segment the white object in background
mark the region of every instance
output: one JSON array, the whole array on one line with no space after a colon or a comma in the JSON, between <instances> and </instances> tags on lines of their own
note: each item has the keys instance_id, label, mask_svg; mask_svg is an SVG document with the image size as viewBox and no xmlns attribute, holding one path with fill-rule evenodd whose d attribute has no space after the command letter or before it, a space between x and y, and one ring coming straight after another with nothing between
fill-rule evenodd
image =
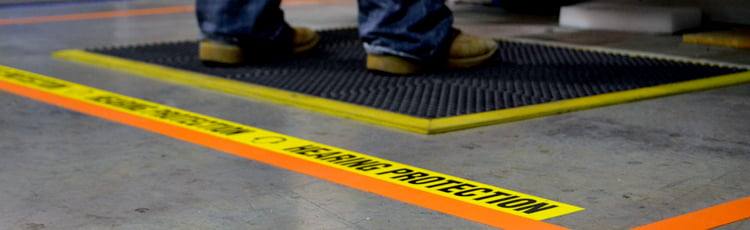
<instances>
[{"instance_id":1,"label":"white object in background","mask_svg":"<svg viewBox=\"0 0 750 230\"><path fill-rule=\"evenodd\" d=\"M590 2L569 6L561 7L559 22L561 26L585 29L594 29L635 32L660 33L672 33L682 30L700 26L701 22L701 10L696 7L660 6L624 4L620 3Z\"/></svg>"}]
</instances>

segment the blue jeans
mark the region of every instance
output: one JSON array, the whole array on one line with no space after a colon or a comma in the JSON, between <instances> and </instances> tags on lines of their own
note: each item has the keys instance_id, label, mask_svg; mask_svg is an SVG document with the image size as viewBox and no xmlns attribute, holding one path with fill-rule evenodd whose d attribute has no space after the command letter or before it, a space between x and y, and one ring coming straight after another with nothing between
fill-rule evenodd
<instances>
[{"instance_id":1,"label":"blue jeans","mask_svg":"<svg viewBox=\"0 0 750 230\"><path fill-rule=\"evenodd\" d=\"M291 44L294 32L284 19L283 13L280 7L280 0L196 0L196 16L204 39L237 45L241 45L245 48L258 49L266 49L269 47L287 48L291 50L290 44Z\"/></svg>"},{"instance_id":2,"label":"blue jeans","mask_svg":"<svg viewBox=\"0 0 750 230\"><path fill-rule=\"evenodd\" d=\"M358 0L359 12L359 32L367 54L388 55L393 55L417 61L428 61L443 57L447 51L452 31L453 18L450 10L445 5L443 0ZM284 19L283 13L279 6L281 0L196 0L198 24L205 39L214 40L232 44L254 47L267 47L271 46L288 47L293 36L293 31Z\"/></svg>"}]
</instances>

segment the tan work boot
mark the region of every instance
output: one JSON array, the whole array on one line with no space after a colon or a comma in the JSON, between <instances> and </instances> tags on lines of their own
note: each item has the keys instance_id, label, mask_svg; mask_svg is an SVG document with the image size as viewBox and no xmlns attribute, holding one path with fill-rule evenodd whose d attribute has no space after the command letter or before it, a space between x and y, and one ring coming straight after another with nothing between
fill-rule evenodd
<instances>
[{"instance_id":1,"label":"tan work boot","mask_svg":"<svg viewBox=\"0 0 750 230\"><path fill-rule=\"evenodd\" d=\"M479 37L460 33L454 39L451 44L447 58L444 63L432 63L431 67L424 64L419 64L407 59L396 56L380 55L368 55L366 64L368 70L402 75L419 73L428 70L440 69L445 67L454 69L475 67L480 65L493 56L497 50L497 42L492 39Z\"/></svg>"},{"instance_id":2,"label":"tan work boot","mask_svg":"<svg viewBox=\"0 0 750 230\"><path fill-rule=\"evenodd\" d=\"M245 58L249 54L239 46L208 41L201 41L199 45L199 59L205 63L229 65L236 65L245 63ZM299 54L312 49L316 46L320 39L320 38L316 32L307 28L301 27L293 27L294 32L292 52L294 54Z\"/></svg>"}]
</instances>

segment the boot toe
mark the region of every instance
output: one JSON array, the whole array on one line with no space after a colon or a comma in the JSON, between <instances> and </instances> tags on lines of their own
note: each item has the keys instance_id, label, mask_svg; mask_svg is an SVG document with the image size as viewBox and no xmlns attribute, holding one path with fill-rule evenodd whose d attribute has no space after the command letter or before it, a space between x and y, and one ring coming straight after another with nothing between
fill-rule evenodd
<instances>
[{"instance_id":1,"label":"boot toe","mask_svg":"<svg viewBox=\"0 0 750 230\"><path fill-rule=\"evenodd\" d=\"M454 40L450 47L448 60L447 63L449 68L468 68L480 65L493 56L497 49L498 49L497 42L492 39L463 34L459 34Z\"/></svg>"},{"instance_id":2,"label":"boot toe","mask_svg":"<svg viewBox=\"0 0 750 230\"><path fill-rule=\"evenodd\" d=\"M319 35L314 31L308 28L302 27L294 27L295 34L293 40L293 53L302 53L311 49L316 46L320 39Z\"/></svg>"}]
</instances>

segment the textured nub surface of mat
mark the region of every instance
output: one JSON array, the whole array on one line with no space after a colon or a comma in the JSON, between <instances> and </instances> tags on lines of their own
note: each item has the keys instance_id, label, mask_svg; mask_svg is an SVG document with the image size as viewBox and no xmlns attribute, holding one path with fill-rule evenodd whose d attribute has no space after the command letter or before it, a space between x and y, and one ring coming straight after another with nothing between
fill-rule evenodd
<instances>
[{"instance_id":1,"label":"textured nub surface of mat","mask_svg":"<svg viewBox=\"0 0 750 230\"><path fill-rule=\"evenodd\" d=\"M722 67L668 60L510 42L499 42L499 52L481 68L429 73L406 77L384 76L367 71L364 66L365 54L355 29L320 31L322 39L318 48L310 54L275 63L257 64L231 68L208 67L201 64L197 57L197 41L178 42L95 49L87 51L211 75L218 77L341 101L423 118L441 118L550 102L722 75L744 71L743 69Z\"/></svg>"}]
</instances>

